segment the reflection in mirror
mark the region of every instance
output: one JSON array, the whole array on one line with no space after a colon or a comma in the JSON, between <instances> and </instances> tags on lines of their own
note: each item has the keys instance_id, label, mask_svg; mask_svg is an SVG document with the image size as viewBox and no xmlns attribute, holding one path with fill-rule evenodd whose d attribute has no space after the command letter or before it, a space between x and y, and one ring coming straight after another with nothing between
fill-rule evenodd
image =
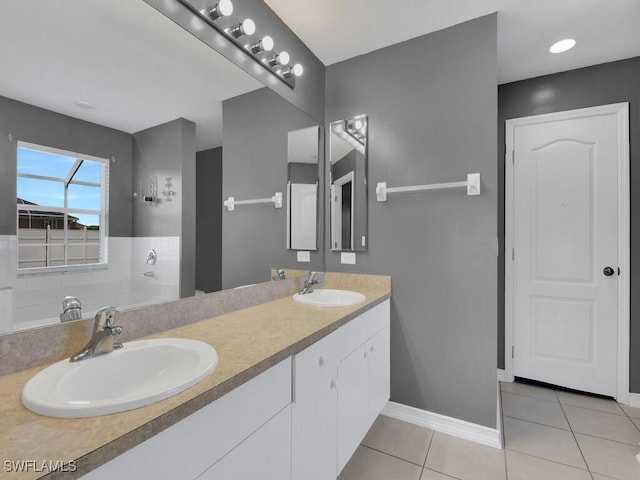
<instances>
[{"instance_id":1,"label":"reflection in mirror","mask_svg":"<svg viewBox=\"0 0 640 480\"><path fill-rule=\"evenodd\" d=\"M317 250L317 224L319 169L318 155L320 138L320 129L318 125L288 132L287 225L287 248L294 250Z\"/></svg>"},{"instance_id":2,"label":"reflection in mirror","mask_svg":"<svg viewBox=\"0 0 640 480\"><path fill-rule=\"evenodd\" d=\"M144 2L124 0L66 0L60 1L22 0L18 2L0 2L0 60L7 75L0 75L0 334L83 317L88 318L107 303L125 309L170 301L194 294L194 248L188 248L194 233L182 212L194 212L195 154L217 149L222 143L222 100L262 88L262 84ZM45 154L65 154L55 161L49 156L47 169L32 156L18 158L18 153L33 153L35 146L40 159ZM63 303L67 296L77 297L76 307ZM156 263L148 262L148 251L155 250ZM152 202L143 200L156 190Z\"/></svg>"},{"instance_id":3,"label":"reflection in mirror","mask_svg":"<svg viewBox=\"0 0 640 480\"><path fill-rule=\"evenodd\" d=\"M368 123L366 114L330 123L330 194L331 230L331 249L337 251L367 251L367 138Z\"/></svg>"}]
</instances>

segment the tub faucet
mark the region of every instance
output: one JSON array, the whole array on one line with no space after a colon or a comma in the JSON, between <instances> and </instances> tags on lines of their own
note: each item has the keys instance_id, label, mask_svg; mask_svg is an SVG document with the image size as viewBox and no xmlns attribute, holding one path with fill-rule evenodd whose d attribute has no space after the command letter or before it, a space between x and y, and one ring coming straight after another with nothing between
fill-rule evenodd
<instances>
[{"instance_id":1,"label":"tub faucet","mask_svg":"<svg viewBox=\"0 0 640 480\"><path fill-rule=\"evenodd\" d=\"M114 341L122 332L122 327L112 325L115 317L116 311L115 307L104 307L96 313L94 326L92 336L88 343L82 350L71 357L69 361L74 362L84 360L91 357L111 352L116 349L122 348L122 344Z\"/></svg>"},{"instance_id":2,"label":"tub faucet","mask_svg":"<svg viewBox=\"0 0 640 480\"><path fill-rule=\"evenodd\" d=\"M312 293L314 286L320 283L316 278L317 272L310 271L307 274L304 281L302 290L298 293L301 295L305 294Z\"/></svg>"},{"instance_id":3,"label":"tub faucet","mask_svg":"<svg viewBox=\"0 0 640 480\"><path fill-rule=\"evenodd\" d=\"M62 308L62 312L59 316L61 322L64 322L73 320L77 320L82 318L81 308L82 306L80 301L76 297L72 296L65 296L63 300Z\"/></svg>"}]
</instances>

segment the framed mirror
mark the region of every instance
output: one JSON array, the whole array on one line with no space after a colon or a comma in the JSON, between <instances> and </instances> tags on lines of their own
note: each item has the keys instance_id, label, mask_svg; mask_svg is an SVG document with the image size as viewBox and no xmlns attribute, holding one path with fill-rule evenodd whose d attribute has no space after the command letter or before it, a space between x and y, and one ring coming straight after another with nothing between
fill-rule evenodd
<instances>
[{"instance_id":1,"label":"framed mirror","mask_svg":"<svg viewBox=\"0 0 640 480\"><path fill-rule=\"evenodd\" d=\"M331 251L367 251L368 218L367 205L367 142L368 119L366 115L359 115L330 123L330 195L331 233Z\"/></svg>"},{"instance_id":2,"label":"framed mirror","mask_svg":"<svg viewBox=\"0 0 640 480\"><path fill-rule=\"evenodd\" d=\"M321 131L319 126L313 126L288 132L287 179L287 248L293 250L317 250L318 189L319 185L319 148Z\"/></svg>"}]
</instances>

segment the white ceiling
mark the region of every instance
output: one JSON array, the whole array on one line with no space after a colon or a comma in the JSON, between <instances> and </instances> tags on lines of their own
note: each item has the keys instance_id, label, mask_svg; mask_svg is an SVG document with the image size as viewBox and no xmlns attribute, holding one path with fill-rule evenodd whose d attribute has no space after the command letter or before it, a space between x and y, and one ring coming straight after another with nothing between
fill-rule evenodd
<instances>
[{"instance_id":1,"label":"white ceiling","mask_svg":"<svg viewBox=\"0 0 640 480\"><path fill-rule=\"evenodd\" d=\"M260 88L264 86L141 0L1 0L0 8L0 95L127 132L132 133L182 117L195 122L198 150L222 145L222 100ZM75 104L76 100L86 101L96 106L94 110L82 109Z\"/></svg>"},{"instance_id":2,"label":"white ceiling","mask_svg":"<svg viewBox=\"0 0 640 480\"><path fill-rule=\"evenodd\" d=\"M198 150L222 145L221 101L261 87L260 83L193 37L141 0L1 0L0 8L0 95L131 133L181 117L196 121ZM502 83L640 55L640 0L393 0L265 0L323 62L327 65L490 13L498 10L498 79ZM578 39L578 45L566 54L552 55L546 51L553 41L569 36ZM74 103L79 100L96 105L94 110L82 109Z\"/></svg>"},{"instance_id":3,"label":"white ceiling","mask_svg":"<svg viewBox=\"0 0 640 480\"><path fill-rule=\"evenodd\" d=\"M499 84L640 55L640 0L360 0L264 0L327 66L328 65L493 12L498 11L498 76ZM553 42L566 37L573 37L579 42L574 49L564 54L554 55L547 52Z\"/></svg>"}]
</instances>

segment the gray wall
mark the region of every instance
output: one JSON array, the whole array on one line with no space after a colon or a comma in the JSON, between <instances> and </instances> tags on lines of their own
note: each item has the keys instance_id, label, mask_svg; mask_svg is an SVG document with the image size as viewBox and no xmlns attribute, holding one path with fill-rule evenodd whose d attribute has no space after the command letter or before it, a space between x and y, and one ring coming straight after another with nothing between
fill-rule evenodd
<instances>
[{"instance_id":1,"label":"gray wall","mask_svg":"<svg viewBox=\"0 0 640 480\"><path fill-rule=\"evenodd\" d=\"M640 161L640 57L629 59L503 85L498 88L499 122L498 126L499 200L499 236L501 244L500 252L504 252L504 136L505 120L513 118L621 102L630 102L630 116L631 254L631 304L630 391L640 393L640 296L633 294L635 286L640 279L640 255L636 255L640 240L640 208L636 208L635 203L640 201L640 169L637 165ZM500 257L498 364L499 368L504 368L504 255Z\"/></svg>"},{"instance_id":2,"label":"gray wall","mask_svg":"<svg viewBox=\"0 0 640 480\"><path fill-rule=\"evenodd\" d=\"M181 236L180 297L193 296L195 289L195 251L196 247L195 206L195 123L184 119L178 119L134 134L134 146L133 190L138 193L140 182L146 189L151 175L157 175L158 195L165 187L166 177L172 177L172 189L177 193L169 203L159 195L159 203L156 208L139 202L133 202L133 237L162 236Z\"/></svg>"},{"instance_id":3,"label":"gray wall","mask_svg":"<svg viewBox=\"0 0 640 480\"><path fill-rule=\"evenodd\" d=\"M222 235L222 146L196 153L196 288L208 293L221 290Z\"/></svg>"},{"instance_id":4,"label":"gray wall","mask_svg":"<svg viewBox=\"0 0 640 480\"><path fill-rule=\"evenodd\" d=\"M369 252L357 254L357 266L340 265L338 253L327 252L326 270L392 275L391 399L400 403L495 428L496 412L497 264L496 260L497 202L496 126L497 118L497 26L493 14L327 67L326 122L361 114L369 115L368 167ZM482 174L482 195L467 198L463 189L391 195L387 203L376 202L375 183L387 180L389 187L464 180L473 171Z\"/></svg>"},{"instance_id":5,"label":"gray wall","mask_svg":"<svg viewBox=\"0 0 640 480\"><path fill-rule=\"evenodd\" d=\"M65 150L111 159L110 168L109 197L109 235L116 237L127 237L132 235L132 204L131 200L132 182L132 139L129 134L6 98L0 96L0 235L16 235L16 161L17 141L23 141Z\"/></svg>"},{"instance_id":6,"label":"gray wall","mask_svg":"<svg viewBox=\"0 0 640 480\"><path fill-rule=\"evenodd\" d=\"M222 287L227 288L269 280L271 267L323 270L322 224L318 225L318 251L311 251L311 263L296 263L296 252L286 249L286 197L288 137L288 131L316 125L314 120L269 89L264 88L223 102L223 199L233 196L237 200L272 197L277 190L283 193L283 208L277 209L271 204L239 205L234 212L229 212L223 207L223 230ZM323 218L323 209L320 203L318 218ZM318 158L323 158L324 152L321 145Z\"/></svg>"},{"instance_id":7,"label":"gray wall","mask_svg":"<svg viewBox=\"0 0 640 480\"><path fill-rule=\"evenodd\" d=\"M217 24L223 27L229 27L240 19L250 17L256 22L257 32L267 32L274 40L276 50L286 50L291 56L292 63L301 63L305 69L302 77L298 78L293 90L244 55L238 55L238 48L212 28L199 29L200 22L193 22L194 13L177 2L166 2L166 0L144 0L149 4L168 17L268 87L295 105L317 121L322 124L324 120L325 66L272 10L263 0L246 0L234 3L234 11L231 17L218 19ZM191 4L199 11L216 3L208 0L190 0ZM255 39L260 38L254 34Z\"/></svg>"}]
</instances>

